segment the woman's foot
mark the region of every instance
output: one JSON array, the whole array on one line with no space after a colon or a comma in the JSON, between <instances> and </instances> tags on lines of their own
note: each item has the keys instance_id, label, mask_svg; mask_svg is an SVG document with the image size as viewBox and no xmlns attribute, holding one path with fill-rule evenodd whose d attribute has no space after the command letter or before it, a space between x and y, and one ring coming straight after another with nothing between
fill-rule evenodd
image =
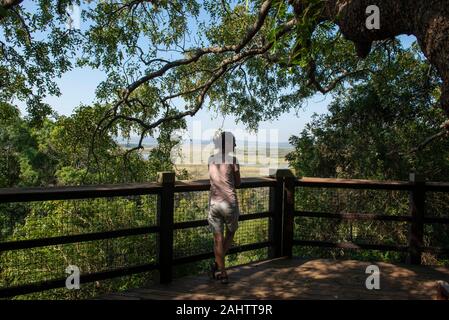
<instances>
[{"instance_id":1,"label":"woman's foot","mask_svg":"<svg viewBox=\"0 0 449 320\"><path fill-rule=\"evenodd\" d=\"M221 280L219 281L223 284L227 284L229 283L229 279L227 274L226 271L221 271L221 273L216 276L217 280Z\"/></svg>"},{"instance_id":2,"label":"woman's foot","mask_svg":"<svg viewBox=\"0 0 449 320\"><path fill-rule=\"evenodd\" d=\"M210 267L209 273L209 277L214 280L217 279L216 274L218 270L218 264L215 262L211 264Z\"/></svg>"}]
</instances>

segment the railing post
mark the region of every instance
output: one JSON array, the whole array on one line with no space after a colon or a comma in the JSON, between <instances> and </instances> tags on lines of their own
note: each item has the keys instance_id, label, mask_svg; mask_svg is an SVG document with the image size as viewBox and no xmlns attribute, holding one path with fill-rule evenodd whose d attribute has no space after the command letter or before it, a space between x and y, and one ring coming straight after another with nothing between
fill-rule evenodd
<instances>
[{"instance_id":1,"label":"railing post","mask_svg":"<svg viewBox=\"0 0 449 320\"><path fill-rule=\"evenodd\" d=\"M424 227L425 201L426 194L425 193L425 182L421 177L417 177L415 173L410 173L410 180L413 184L413 188L410 192L410 199L409 208L412 219L409 232L408 247L408 252L407 263L417 265L421 264L421 258L423 243Z\"/></svg>"},{"instance_id":2,"label":"railing post","mask_svg":"<svg viewBox=\"0 0 449 320\"><path fill-rule=\"evenodd\" d=\"M269 210L274 214L269 220L269 240L272 244L269 249L269 259L277 258L282 256L282 232L283 210L283 177L277 175L277 171L272 174L269 176L276 179L276 184L274 187L270 187L269 204Z\"/></svg>"},{"instance_id":3,"label":"railing post","mask_svg":"<svg viewBox=\"0 0 449 320\"><path fill-rule=\"evenodd\" d=\"M270 229L270 239L273 243L269 253L269 258L274 258L283 256L290 257L292 256L294 221L294 206L295 178L292 172L287 169L278 169L273 177L276 179L276 186L270 189L270 211L274 212L274 216L270 220L269 231Z\"/></svg>"},{"instance_id":4,"label":"railing post","mask_svg":"<svg viewBox=\"0 0 449 320\"><path fill-rule=\"evenodd\" d=\"M158 224L160 229L159 236L159 255L158 253L159 261L160 283L167 283L171 282L172 278L173 243L173 233L174 211L174 194L175 172L160 172L158 175L158 183L162 184L163 189L158 198Z\"/></svg>"},{"instance_id":5,"label":"railing post","mask_svg":"<svg viewBox=\"0 0 449 320\"><path fill-rule=\"evenodd\" d=\"M283 249L282 255L291 258L292 256L293 243L294 233L294 226L295 194L295 177L290 170L283 170L282 174L284 177L284 185L283 208Z\"/></svg>"}]
</instances>

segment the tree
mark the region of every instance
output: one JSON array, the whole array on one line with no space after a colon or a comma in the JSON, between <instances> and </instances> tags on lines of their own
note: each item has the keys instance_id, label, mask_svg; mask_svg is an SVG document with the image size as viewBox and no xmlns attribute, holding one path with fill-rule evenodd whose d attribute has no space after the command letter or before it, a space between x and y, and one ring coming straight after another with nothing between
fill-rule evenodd
<instances>
[{"instance_id":1,"label":"tree","mask_svg":"<svg viewBox=\"0 0 449 320\"><path fill-rule=\"evenodd\" d=\"M0 174L0 187L5 187L13 185L19 180L20 170L19 160L15 151L16 147L13 142L12 135L14 135L13 130L20 121L19 112L16 108L8 104L0 103Z\"/></svg>"},{"instance_id":2,"label":"tree","mask_svg":"<svg viewBox=\"0 0 449 320\"><path fill-rule=\"evenodd\" d=\"M40 124L29 118L25 119L21 117L17 107L6 103L0 103L1 118L0 119L0 147L2 151L1 160L2 164L0 171L3 178L1 182L1 187L10 187L19 185L24 186L29 186L48 185L54 183L54 173L57 160L51 157L51 155L45 147L44 142L52 124L50 119L43 118Z\"/></svg>"},{"instance_id":3,"label":"tree","mask_svg":"<svg viewBox=\"0 0 449 320\"><path fill-rule=\"evenodd\" d=\"M443 111L435 106L438 98L439 79L437 75L419 53L418 48L406 49L397 47L390 56L381 58L381 71L372 74L366 81L353 83L335 92L335 98L330 105L327 115L317 115L298 136L293 136L290 141L296 148L287 157L292 168L296 169L299 175L308 176L386 180L407 180L412 170L430 181L449 181L449 141L445 139L435 140L432 144L422 143L422 136L433 136L440 131L440 124L445 118ZM298 210L303 212L372 214L402 216L409 214L409 193L405 191L379 190L299 188L296 194ZM408 225L395 222L333 219L300 217L297 222L296 237L305 240L317 240L335 242L349 241L370 244L406 244L408 237ZM372 260L404 261L405 257L403 253L367 250L353 251L334 249L299 247L294 254L301 256L326 257L344 256L348 258ZM426 215L434 217L444 217L447 213L448 195L443 193L426 192ZM429 224L425 232L425 246L447 246L449 240L443 226ZM447 256L427 253L423 255L423 264L447 264Z\"/></svg>"},{"instance_id":4,"label":"tree","mask_svg":"<svg viewBox=\"0 0 449 320\"><path fill-rule=\"evenodd\" d=\"M72 67L70 55L81 50L77 63L103 69L108 73L108 79L98 87L98 99L111 104L98 124L97 133L105 133L118 122L132 122L143 137L154 134L154 130L163 124L195 115L204 105L224 113L232 113L251 128L255 128L259 121L274 117L291 108L299 108L306 99L317 92L327 93L370 73L371 57L381 50L390 50L392 37L403 34L414 34L423 52L438 72L442 80L440 100L444 110L449 114L448 38L449 12L447 1L357 0L294 0L236 1L231 4L227 2L183 0L165 1L161 0L147 1L103 1L96 4L78 1L39 1L39 10L31 13L23 8L22 1L3 0L4 17L1 21L3 32L14 45L3 44L3 61L10 50L20 55L16 47L30 50L30 54L37 54L44 43L40 42L38 47L26 45L28 39L26 29L32 29L30 33L44 29L49 35L47 42L53 50L41 52L45 62L42 69L24 69L25 80L37 74L47 80ZM63 8L72 3L83 4L85 31L63 32L60 25L65 17ZM378 6L381 13L381 29L366 29L366 8L370 5ZM23 84L20 88L36 86L35 82ZM4 70L16 70L11 63ZM12 29L19 35L10 35Z\"/></svg>"},{"instance_id":5,"label":"tree","mask_svg":"<svg viewBox=\"0 0 449 320\"><path fill-rule=\"evenodd\" d=\"M79 45L79 33L71 30L66 30L65 23L67 16L65 12L65 6L73 1L58 0L57 4L53 1L38 1L28 2L26 8L24 2L19 0L1 0L0 5L0 58L1 62L0 71L0 97L2 101L13 103L17 100L26 101L31 118L38 122L51 112L51 108L42 100L48 95L59 95L60 92L55 80L73 67L73 55Z\"/></svg>"},{"instance_id":6,"label":"tree","mask_svg":"<svg viewBox=\"0 0 449 320\"><path fill-rule=\"evenodd\" d=\"M439 78L422 58L416 48L407 50L397 47L390 60L385 57L381 60L389 66L369 77L366 82L356 83L339 91L330 106L328 114L316 115L314 119L299 136L293 136L290 140L296 150L287 156L290 163L301 175L310 176L390 180L407 180L410 171L416 171L428 179L438 181L447 180L449 176L449 143L447 139L439 140L432 144L421 143L421 135L432 136L439 132L439 126L445 117L441 109L435 107L438 94Z\"/></svg>"}]
</instances>

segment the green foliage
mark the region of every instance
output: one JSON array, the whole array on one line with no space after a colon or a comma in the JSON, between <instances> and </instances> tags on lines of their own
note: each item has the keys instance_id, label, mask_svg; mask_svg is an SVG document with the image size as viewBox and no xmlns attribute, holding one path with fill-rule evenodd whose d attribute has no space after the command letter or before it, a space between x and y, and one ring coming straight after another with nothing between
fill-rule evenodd
<instances>
[{"instance_id":1,"label":"green foliage","mask_svg":"<svg viewBox=\"0 0 449 320\"><path fill-rule=\"evenodd\" d=\"M54 120L46 117L39 124L21 117L16 107L3 103L0 107L0 147L2 151L0 155L1 187L24 186L74 185L106 183L154 181L158 171L173 170L170 154L179 141L172 139L172 132L176 126L168 124L160 129L157 146L151 150L146 161L139 153L124 157L125 152L111 134L99 135L94 142L94 154L91 149L93 134L104 109L105 105L81 106L69 117L63 116ZM152 226L156 224L157 201L155 196L132 197L28 203L0 204L0 241L10 241L43 238L74 234L117 230L136 227ZM157 241L155 235L143 235L115 239L3 252L0 255L0 286L11 286L64 277L65 268L70 264L78 266L83 273L101 272L110 269L156 262ZM81 291L56 290L16 297L21 299L52 298L56 299L85 298L103 293L144 285L153 278L153 274L143 274L85 285ZM186 177L186 172L180 171L179 177Z\"/></svg>"},{"instance_id":2,"label":"green foliage","mask_svg":"<svg viewBox=\"0 0 449 320\"><path fill-rule=\"evenodd\" d=\"M156 262L156 237L152 235L142 235L109 240L72 244L5 252L0 257L3 268L0 274L0 282L2 286L11 286L59 277L65 277L65 268L70 265L77 265L83 273L90 273L104 271L108 269ZM29 206L26 218L22 224L16 226L13 233L8 237L8 241L15 240L33 239L65 235L117 230L135 227L151 226L156 224L156 209L157 205L155 196L143 196L139 197L98 199L66 201L52 201L33 204ZM97 284L93 292L89 290L56 292L46 292L33 294L22 297L27 299L46 298L84 298L94 294L120 289L124 285L131 286L137 283L142 286L142 278L139 282L132 281L124 282L120 279L113 282Z\"/></svg>"},{"instance_id":3,"label":"green foliage","mask_svg":"<svg viewBox=\"0 0 449 320\"><path fill-rule=\"evenodd\" d=\"M373 73L364 81L356 82L337 91L327 114L315 117L298 136L293 136L290 141L296 149L287 156L291 166L302 176L372 179L385 180L408 180L409 173L415 171L430 181L449 181L449 141L446 136L415 150L426 138L440 132L445 116L437 106L439 79L415 49L405 50L398 47L391 55L380 59L379 71ZM298 210L334 213L365 213L404 216L408 214L408 192L305 189L301 187L297 193ZM374 221L370 222L344 222L328 219L297 218L296 237L301 239L337 242L352 241L357 243L407 245L408 225L403 223ZM296 254L303 256L364 259L403 262L405 258L404 254L391 252L365 251L350 252L339 249L321 249L300 247L296 249ZM447 194L427 192L426 214L430 216L447 216ZM425 235L426 245L447 247L449 241L445 226L427 225ZM447 256L425 254L422 262L429 264L448 264Z\"/></svg>"},{"instance_id":4,"label":"green foliage","mask_svg":"<svg viewBox=\"0 0 449 320\"><path fill-rule=\"evenodd\" d=\"M435 141L416 152L412 152L422 141L440 131L440 126L445 118L443 113L436 105L439 79L429 65L421 59L415 51L399 49L392 57L384 57L380 71L374 73L364 82L356 83L339 91L330 106L328 114L317 116L313 120L300 135L291 138L291 142L295 147L295 151L288 156L292 166L303 176L344 177L374 179L408 179L408 174L412 171L417 171L430 180L447 180L449 176L449 141L445 138Z\"/></svg>"},{"instance_id":5,"label":"green foliage","mask_svg":"<svg viewBox=\"0 0 449 320\"><path fill-rule=\"evenodd\" d=\"M49 111L48 106L42 102L43 98L48 95L60 95L59 89L56 84L55 79L72 68L73 64L73 55L80 43L79 32L67 30L65 24L67 17L64 11L59 9L55 2L47 0L45 1L34 1L26 6L17 6L1 19L0 26L0 59L2 63L0 67L0 81L2 85L0 96L1 101L11 101L18 99L27 102L30 113L33 115ZM80 1L72 1L64 0L58 2L63 9L69 2L80 3Z\"/></svg>"},{"instance_id":6,"label":"green foliage","mask_svg":"<svg viewBox=\"0 0 449 320\"><path fill-rule=\"evenodd\" d=\"M11 11L7 18L0 20L0 29L5 41L0 59L10 61L1 68L6 90L2 91L7 102L14 98L28 102L29 117L38 126L51 111L43 101L44 96L60 94L54 80L75 66L87 66L105 71L108 78L98 85L97 98L103 103L111 103L127 96L126 87L136 85L137 89L128 98L128 102L115 111L124 116L151 123L168 114L175 114L183 110L194 110L202 91L200 89L222 65L237 53L231 50L204 55L191 63L168 69L155 78L148 77L165 66L166 62L190 57L204 47L234 46L240 44L256 21L263 1L257 0L243 0L220 3L216 1L114 1L58 1L59 6L52 2L34 0L29 6L17 6L17 15ZM256 129L259 122L274 119L284 112L301 107L304 102L317 91L308 84L309 63L312 59L318 62L317 78L324 86L337 78L343 70L350 72L364 66L355 58L353 45L339 37L333 25L319 20L324 4L322 0L303 0L300 13L295 14L291 5L286 1L275 0L272 5L258 33L244 45L241 51L247 51L267 43L273 43L268 53L252 55L227 66L227 72L207 90L205 104L210 109L223 114L233 114L249 128ZM66 18L64 11L66 4L79 4L83 13L81 30L65 30ZM111 130L121 129L125 135L131 130L143 130L135 122L127 126L122 118L119 125ZM294 31L278 36L285 24L296 17ZM160 99L174 94L176 98L166 100ZM154 135L154 129L150 129L144 135ZM27 30L34 41L28 42Z\"/></svg>"},{"instance_id":7,"label":"green foliage","mask_svg":"<svg viewBox=\"0 0 449 320\"><path fill-rule=\"evenodd\" d=\"M297 25L296 26L296 41L290 59L291 64L298 65L303 68L306 68L311 58L316 58L313 56L321 50L317 50L317 41L314 42L313 35L319 24L325 2L322 0L308 0L303 2L303 12ZM319 28L329 31L330 30L329 23L320 26Z\"/></svg>"},{"instance_id":8,"label":"green foliage","mask_svg":"<svg viewBox=\"0 0 449 320\"><path fill-rule=\"evenodd\" d=\"M20 168L19 160L14 151L15 147L12 137L15 135L14 129L20 121L18 110L12 106L5 103L0 103L0 146L1 150L0 155L0 168L1 172L0 179L0 187L3 187L11 185L15 183L19 180Z\"/></svg>"}]
</instances>

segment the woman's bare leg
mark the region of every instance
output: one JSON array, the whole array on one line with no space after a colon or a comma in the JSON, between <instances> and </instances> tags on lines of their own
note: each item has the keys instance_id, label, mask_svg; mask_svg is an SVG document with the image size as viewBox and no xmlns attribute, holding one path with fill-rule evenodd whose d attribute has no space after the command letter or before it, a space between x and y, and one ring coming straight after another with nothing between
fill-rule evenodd
<instances>
[{"instance_id":1,"label":"woman's bare leg","mask_svg":"<svg viewBox=\"0 0 449 320\"><path fill-rule=\"evenodd\" d=\"M224 259L225 253L223 243L224 245L224 240L223 233L221 232L219 233L214 233L214 248L215 260L217 264L220 271L224 271L225 269L225 264Z\"/></svg>"},{"instance_id":2,"label":"woman's bare leg","mask_svg":"<svg viewBox=\"0 0 449 320\"><path fill-rule=\"evenodd\" d=\"M236 231L230 232L232 231L227 230L226 235L223 241L223 245L224 255L225 257L227 253L232 244L234 238L235 232Z\"/></svg>"}]
</instances>

